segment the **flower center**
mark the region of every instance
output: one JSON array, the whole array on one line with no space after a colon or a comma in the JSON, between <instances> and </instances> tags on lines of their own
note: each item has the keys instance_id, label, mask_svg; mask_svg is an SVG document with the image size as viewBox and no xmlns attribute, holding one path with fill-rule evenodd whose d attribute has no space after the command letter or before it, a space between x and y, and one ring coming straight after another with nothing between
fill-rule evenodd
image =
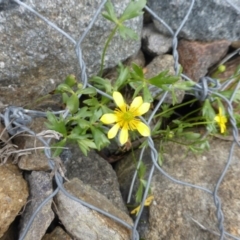
<instances>
[{"instance_id":1,"label":"flower center","mask_svg":"<svg viewBox=\"0 0 240 240\"><path fill-rule=\"evenodd\" d=\"M123 113L123 116L122 117L124 121L129 122L133 120L134 118L134 116L132 112L127 112Z\"/></svg>"}]
</instances>

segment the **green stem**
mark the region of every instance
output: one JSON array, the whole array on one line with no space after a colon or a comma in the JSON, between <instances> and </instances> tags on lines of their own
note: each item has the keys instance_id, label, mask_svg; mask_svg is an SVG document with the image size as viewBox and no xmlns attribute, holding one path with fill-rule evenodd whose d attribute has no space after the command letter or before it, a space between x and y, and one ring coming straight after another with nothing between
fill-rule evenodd
<instances>
[{"instance_id":1,"label":"green stem","mask_svg":"<svg viewBox=\"0 0 240 240\"><path fill-rule=\"evenodd\" d=\"M110 42L115 34L118 28L118 26L117 24L110 34L106 43L104 47L103 52L101 58L101 66L99 74L100 77L102 77L104 64L104 61L107 49L110 43Z\"/></svg>"},{"instance_id":2,"label":"green stem","mask_svg":"<svg viewBox=\"0 0 240 240\"><path fill-rule=\"evenodd\" d=\"M158 117L162 116L168 112L183 106L187 105L191 103L193 103L197 101L197 99L192 99L194 100L191 100L187 102L180 104L168 109L167 110L155 115L154 118L157 117Z\"/></svg>"}]
</instances>

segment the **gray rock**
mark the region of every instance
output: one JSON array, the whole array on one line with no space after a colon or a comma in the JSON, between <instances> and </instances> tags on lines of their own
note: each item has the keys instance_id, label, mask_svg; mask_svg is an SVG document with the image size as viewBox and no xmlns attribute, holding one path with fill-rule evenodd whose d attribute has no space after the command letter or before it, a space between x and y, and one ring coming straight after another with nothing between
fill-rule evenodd
<instances>
[{"instance_id":1,"label":"gray rock","mask_svg":"<svg viewBox=\"0 0 240 240\"><path fill-rule=\"evenodd\" d=\"M84 156L79 150L78 146L73 146L69 149L71 149L72 156L70 160L66 163L66 177L69 179L78 178L86 184L90 185L94 189L103 195L108 199L121 210L127 212L126 206L124 205L121 194L119 190L119 186L115 171L113 170L111 165L105 160L93 151L89 152L88 156Z\"/></svg>"},{"instance_id":2,"label":"gray rock","mask_svg":"<svg viewBox=\"0 0 240 240\"><path fill-rule=\"evenodd\" d=\"M166 54L164 55L160 55L154 58L146 67L147 73L146 71L145 77L147 78L151 78L155 76L161 72L165 70L169 70L168 74L175 75L174 66L174 59L172 55ZM161 99L162 95L162 90L159 88L152 85L149 88L151 93L153 97L159 100ZM186 91L180 90L175 90L176 99L176 103L181 103L183 99L185 92ZM170 92L164 100L165 103L172 104L173 100ZM182 79L178 80L182 82Z\"/></svg>"},{"instance_id":3,"label":"gray rock","mask_svg":"<svg viewBox=\"0 0 240 240\"><path fill-rule=\"evenodd\" d=\"M131 232L130 230L117 223L113 220L95 211L90 209L75 201L71 199L65 195L60 191L55 198L58 216L66 229L70 234L78 239L91 240L110 240L130 240ZM132 220L127 214L123 212L116 206L104 196L90 187L90 186L85 184L77 178L73 178L70 182L66 182L64 186L66 190L78 198L113 215L121 219L132 226Z\"/></svg>"},{"instance_id":4,"label":"gray rock","mask_svg":"<svg viewBox=\"0 0 240 240\"><path fill-rule=\"evenodd\" d=\"M240 39L240 22L239 13L225 1L214 0L210 1L206 0L196 1L191 12L187 21L181 31L179 36L185 39L194 40L200 40L205 41L218 40L225 39L235 41ZM148 3L149 7L171 27L175 31L177 30L186 15L192 1L178 0L163 1L155 0L149 0ZM169 34L168 30L160 23L154 19L155 26L163 33ZM240 0L231 0L236 6L240 7Z\"/></svg>"},{"instance_id":5,"label":"gray rock","mask_svg":"<svg viewBox=\"0 0 240 240\"><path fill-rule=\"evenodd\" d=\"M160 33L155 27L153 23L149 24L148 24L143 27L142 36L142 47L145 52L152 56L157 56L169 52L172 46L172 38L168 36L166 36Z\"/></svg>"},{"instance_id":6,"label":"gray rock","mask_svg":"<svg viewBox=\"0 0 240 240\"><path fill-rule=\"evenodd\" d=\"M72 74L79 76L79 68L74 45L67 38L34 15L22 6L16 7L8 7L11 9L1 11L0 20L0 78L1 100L5 103L18 105L22 105L31 102L34 97L43 95L53 90L57 84L63 81L67 75ZM93 16L99 7L101 0L87 1L68 1L64 0L50 1L45 1L27 0L23 2L31 7L69 34L76 42L82 36ZM98 73L100 65L101 54L103 50L105 43L113 27L112 23L105 19L100 15L90 31L82 43L83 57L86 63L88 76ZM137 33L139 37L138 41L131 40L125 41L117 34L111 43L106 56L106 69L115 66L118 62L126 59L137 52L140 47L140 37L142 25L142 16L131 20L126 24ZM121 14L129 1L125 0L120 3L116 0L111 2L113 2L117 15Z\"/></svg>"},{"instance_id":7,"label":"gray rock","mask_svg":"<svg viewBox=\"0 0 240 240\"><path fill-rule=\"evenodd\" d=\"M216 208L213 202L213 196L203 191L193 188L174 183L161 174L158 170L155 170L151 185L151 191L154 196L154 200L149 209L150 213L148 230L141 233L142 237L147 240L156 240L160 239L167 240L183 240L181 239L212 240L219 239L219 235L213 233L220 234L217 228L218 222L216 216ZM210 151L197 155L187 151L187 147L174 143L168 143L164 144L163 165L163 169L170 175L176 179L201 186L213 191L220 176L226 164L229 153L231 142L226 140L212 139L210 142ZM218 192L222 204L222 208L224 216L224 227L227 232L239 238L240 238L240 207L239 203L240 183L238 180L240 172L240 149L236 146L231 164L223 181ZM125 196L128 191L135 167L133 163L131 155L118 164L116 171L119 178L120 186ZM142 158L147 167L147 176L152 165L150 152L148 149ZM207 230L204 231L197 223L202 224ZM135 153L137 160L139 156L139 150ZM155 142L155 146L158 147L159 143ZM135 193L138 186L135 186ZM230 239L226 235L226 239Z\"/></svg>"},{"instance_id":8,"label":"gray rock","mask_svg":"<svg viewBox=\"0 0 240 240\"><path fill-rule=\"evenodd\" d=\"M23 178L21 173L17 166L11 163L7 163L0 166L0 184L1 182L0 191L0 238L7 231L10 225L14 220L19 213L22 207L26 204L28 195L28 187L26 182Z\"/></svg>"},{"instance_id":9,"label":"gray rock","mask_svg":"<svg viewBox=\"0 0 240 240\"><path fill-rule=\"evenodd\" d=\"M30 198L28 199L28 203L22 215L20 223L20 234L22 234L28 223L31 217L40 204L53 192L52 185L52 181L49 173L38 171L34 171L26 177L28 181L30 189ZM54 213L51 208L52 200L51 198L46 205L39 211L34 219L32 224L25 237L24 240L41 240L54 217Z\"/></svg>"}]
</instances>

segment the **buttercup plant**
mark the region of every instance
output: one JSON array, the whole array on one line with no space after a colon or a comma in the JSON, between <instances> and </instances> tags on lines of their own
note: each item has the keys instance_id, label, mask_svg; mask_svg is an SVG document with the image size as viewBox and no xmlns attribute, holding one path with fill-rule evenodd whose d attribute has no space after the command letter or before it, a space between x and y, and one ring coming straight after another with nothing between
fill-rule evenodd
<instances>
[{"instance_id":1,"label":"buttercup plant","mask_svg":"<svg viewBox=\"0 0 240 240\"><path fill-rule=\"evenodd\" d=\"M122 38L127 39L128 38L135 39L136 35L133 30L124 25L126 20L142 15L142 10L146 4L146 0L130 1L130 2L120 17L116 16L112 3L108 1L105 6L105 11L103 15L106 19L115 24L107 40L102 53L100 71L98 76L94 76L89 80L93 86L84 88L81 84L78 84L76 78L71 75L67 77L63 83L58 86L55 92L62 95L63 102L68 112L68 116L64 115L56 116L48 111L47 115L48 121L47 125L49 129L57 131L61 134L62 139L53 146L58 148L54 153L54 157L60 154L63 147L69 142L73 142L77 143L82 152L86 155L92 149L99 151L109 145L111 139L115 138L119 132L119 139L120 146L136 141L131 132L138 132L137 139L144 137L143 141L139 141L139 147L148 146L148 141L144 138L149 136L160 139L159 157L159 166L164 163L163 152L164 154L164 144L170 141L188 146L188 149L197 153L209 148L208 136L195 131L196 127L200 127L205 130L210 135L217 133L219 126L221 135L227 132L227 118L224 107L218 96L214 95L202 102L200 107L192 112L185 115L176 117L175 111L182 106L192 104L198 100L195 99L176 105L176 99L175 90L178 89L184 90L191 94L195 83L192 81L180 81L181 70L177 76L170 75L168 71L163 71L151 78L146 78L143 69L134 63L129 67L120 63L118 67L118 76L114 81L104 78L103 73L105 55L111 41L116 33L119 33ZM154 98L148 88L152 85L161 89L160 95L167 91L172 95L172 105L166 104L162 104L161 109L155 115L151 128L141 121L141 117L150 110L150 106L154 107ZM145 179L146 167L142 161L138 170L139 185L136 195L136 203L141 202L146 183ZM121 92L126 87L131 88L132 97L125 100ZM220 91L227 99L230 99L234 90L229 89ZM97 93L96 88L102 90L111 97L113 97L114 103L112 99ZM233 101L239 104L240 97L240 93L238 90ZM147 206L152 202L152 196L144 202ZM239 80L239 71L235 76L235 83ZM218 107L218 114L215 108L216 104ZM169 122L165 123L166 119L171 119ZM138 209L132 212L138 214ZM108 125L112 125L109 129Z\"/></svg>"}]
</instances>

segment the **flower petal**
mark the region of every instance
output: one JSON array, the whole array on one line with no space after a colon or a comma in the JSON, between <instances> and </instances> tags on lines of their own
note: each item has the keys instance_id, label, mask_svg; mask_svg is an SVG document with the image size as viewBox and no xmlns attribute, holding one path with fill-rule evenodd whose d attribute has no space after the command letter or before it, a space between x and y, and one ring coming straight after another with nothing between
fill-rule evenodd
<instances>
[{"instance_id":1,"label":"flower petal","mask_svg":"<svg viewBox=\"0 0 240 240\"><path fill-rule=\"evenodd\" d=\"M115 137L116 136L120 126L117 124L115 124L108 132L108 138L111 139Z\"/></svg>"},{"instance_id":2,"label":"flower petal","mask_svg":"<svg viewBox=\"0 0 240 240\"><path fill-rule=\"evenodd\" d=\"M220 121L220 117L219 116L215 116L214 119L215 121L219 123Z\"/></svg>"},{"instance_id":3,"label":"flower petal","mask_svg":"<svg viewBox=\"0 0 240 240\"><path fill-rule=\"evenodd\" d=\"M148 137L146 136L150 136L150 131L149 127L145 124L139 121L137 124L137 129L139 133L143 136Z\"/></svg>"},{"instance_id":4,"label":"flower petal","mask_svg":"<svg viewBox=\"0 0 240 240\"><path fill-rule=\"evenodd\" d=\"M117 118L117 116L116 115L111 113L106 113L108 114L104 114L100 119L100 121L101 121L105 124L110 124L116 122Z\"/></svg>"},{"instance_id":5,"label":"flower petal","mask_svg":"<svg viewBox=\"0 0 240 240\"><path fill-rule=\"evenodd\" d=\"M126 112L126 104L121 93L116 91L114 91L113 94L113 98L115 102L116 105L124 112Z\"/></svg>"},{"instance_id":6,"label":"flower petal","mask_svg":"<svg viewBox=\"0 0 240 240\"><path fill-rule=\"evenodd\" d=\"M151 104L146 102L142 104L134 113L135 116L140 116L144 114L149 111L150 105Z\"/></svg>"},{"instance_id":7,"label":"flower petal","mask_svg":"<svg viewBox=\"0 0 240 240\"><path fill-rule=\"evenodd\" d=\"M132 112L136 111L142 104L143 102L143 100L141 96L139 96L135 98L134 99L130 106L129 111Z\"/></svg>"},{"instance_id":8,"label":"flower petal","mask_svg":"<svg viewBox=\"0 0 240 240\"><path fill-rule=\"evenodd\" d=\"M128 131L127 127L123 127L121 131L120 130L119 141L121 145L125 144L128 140Z\"/></svg>"},{"instance_id":9,"label":"flower petal","mask_svg":"<svg viewBox=\"0 0 240 240\"><path fill-rule=\"evenodd\" d=\"M223 133L226 131L226 125L225 124L221 124L220 127L220 132Z\"/></svg>"}]
</instances>

